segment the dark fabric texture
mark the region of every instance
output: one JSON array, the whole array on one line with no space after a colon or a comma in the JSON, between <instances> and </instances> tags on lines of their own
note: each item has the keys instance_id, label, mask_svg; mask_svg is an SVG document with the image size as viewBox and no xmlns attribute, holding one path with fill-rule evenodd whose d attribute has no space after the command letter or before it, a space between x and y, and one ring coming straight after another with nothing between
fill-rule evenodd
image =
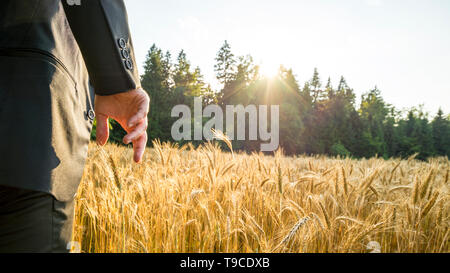
<instances>
[{"instance_id":1,"label":"dark fabric texture","mask_svg":"<svg viewBox=\"0 0 450 273\"><path fill-rule=\"evenodd\" d=\"M64 202L58 201L51 194L0 186L0 253L68 253L71 245L74 213L74 200Z\"/></svg>"},{"instance_id":2,"label":"dark fabric texture","mask_svg":"<svg viewBox=\"0 0 450 273\"><path fill-rule=\"evenodd\" d=\"M67 1L63 1L67 18L73 33L83 54L89 73L91 80L97 94L108 95L122 92L137 88L140 84L137 71L132 41L130 34L127 15L125 6L122 0L93 0L82 2L80 6L72 5L68 5ZM125 49L130 55L129 59L132 63L132 69L128 69L126 65L126 60L121 53ZM119 43L119 39L123 39L125 43L123 49Z\"/></svg>"},{"instance_id":3,"label":"dark fabric texture","mask_svg":"<svg viewBox=\"0 0 450 273\"><path fill-rule=\"evenodd\" d=\"M74 84L61 69L44 56L39 54L31 53L27 56L0 56L0 125L0 134L1 138L0 147L0 185L50 193L62 201L71 200L76 192L82 176L90 139L91 121L86 118L86 94L75 89Z\"/></svg>"},{"instance_id":4,"label":"dark fabric texture","mask_svg":"<svg viewBox=\"0 0 450 273\"><path fill-rule=\"evenodd\" d=\"M81 5L67 5L68 1L52 0L2 0L0 9L0 185L52 194L58 201L67 201L72 199L76 192L81 179L87 154L93 120L94 100L95 93L101 95L111 95L133 89L140 86L127 19L126 9L122 0L97 0L81 1ZM129 57L123 58L123 50L128 50Z\"/></svg>"}]
</instances>

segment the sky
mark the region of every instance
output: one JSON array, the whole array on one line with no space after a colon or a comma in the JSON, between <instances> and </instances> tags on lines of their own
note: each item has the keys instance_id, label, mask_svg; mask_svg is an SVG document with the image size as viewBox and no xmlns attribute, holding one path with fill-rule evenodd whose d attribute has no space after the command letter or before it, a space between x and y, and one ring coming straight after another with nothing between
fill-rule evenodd
<instances>
[{"instance_id":1,"label":"sky","mask_svg":"<svg viewBox=\"0 0 450 273\"><path fill-rule=\"evenodd\" d=\"M440 107L448 114L450 113L450 1L446 0L261 0L191 0L187 1L175 0L154 1L144 0L125 0L127 6L130 26L138 64L141 72L149 48L154 44L165 51L170 50L174 59L182 48L193 66L201 68L207 82L217 89L220 87L215 79L214 66L216 54L226 39L235 55L251 55L266 73L274 73L280 64L293 69L298 81L302 84L311 78L314 68L318 68L324 85L330 76L336 88L341 75L345 77L349 86L354 89L358 97L377 86L386 102L402 109L424 104L424 109L434 115Z\"/></svg>"}]
</instances>

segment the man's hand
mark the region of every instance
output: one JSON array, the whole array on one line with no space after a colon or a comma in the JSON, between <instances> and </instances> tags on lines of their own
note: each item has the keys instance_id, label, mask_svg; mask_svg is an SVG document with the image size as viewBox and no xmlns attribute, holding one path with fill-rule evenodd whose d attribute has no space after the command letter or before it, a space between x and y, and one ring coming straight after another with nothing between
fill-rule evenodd
<instances>
[{"instance_id":1,"label":"man's hand","mask_svg":"<svg viewBox=\"0 0 450 273\"><path fill-rule=\"evenodd\" d=\"M125 129L128 134L124 137L123 142L126 144L132 143L134 151L134 160L137 164L141 161L147 144L147 131L148 121L147 117L149 110L150 98L144 90L139 88L131 91L109 96L96 96L95 101L95 109L97 120L97 143L102 146L105 145L109 137L109 132L108 119L111 118L115 120Z\"/></svg>"}]
</instances>

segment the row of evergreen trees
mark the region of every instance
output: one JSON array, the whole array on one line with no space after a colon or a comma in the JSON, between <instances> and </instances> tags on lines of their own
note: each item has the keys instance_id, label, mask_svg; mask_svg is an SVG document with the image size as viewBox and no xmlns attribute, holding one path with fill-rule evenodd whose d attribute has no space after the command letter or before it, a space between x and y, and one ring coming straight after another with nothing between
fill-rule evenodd
<instances>
[{"instance_id":1,"label":"row of evergreen trees","mask_svg":"<svg viewBox=\"0 0 450 273\"><path fill-rule=\"evenodd\" d=\"M431 121L421 107L413 108L406 111L399 111L384 101L377 87L362 96L360 104L356 105L356 96L354 91L342 76L337 87L333 86L330 78L323 84L317 68L310 80L300 86L292 70L281 66L277 76L273 78L266 78L260 74L258 65L254 64L251 56L234 56L229 45L226 41L217 54L215 68L217 77L223 88L214 93L210 85L206 84L199 68L193 68L187 58L185 52L181 51L174 63L170 54L153 45L148 53L142 77L143 88L148 91L152 99L149 117L149 138L164 141L173 141L171 137L171 127L175 120L170 116L173 106L180 104L193 106L193 98L201 96L205 105L215 103L222 105L280 105L280 145L287 154L323 154L337 156L351 156L357 158L379 156L386 158L395 157L407 157L417 153L419 160L434 156L450 156L450 115L445 116L441 109ZM249 151L257 150L260 146L256 141L234 141L234 148ZM114 131L112 135L113 140L120 141L124 133L117 124L113 123Z\"/></svg>"}]
</instances>

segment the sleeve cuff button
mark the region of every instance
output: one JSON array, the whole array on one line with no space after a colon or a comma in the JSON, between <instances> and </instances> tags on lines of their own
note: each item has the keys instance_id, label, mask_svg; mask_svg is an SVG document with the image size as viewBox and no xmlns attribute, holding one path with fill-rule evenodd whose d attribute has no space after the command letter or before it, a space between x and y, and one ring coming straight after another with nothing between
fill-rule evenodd
<instances>
[{"instance_id":1,"label":"sleeve cuff button","mask_svg":"<svg viewBox=\"0 0 450 273\"><path fill-rule=\"evenodd\" d=\"M127 49L123 49L122 51L122 55L124 59L126 59L130 58L130 54L128 50Z\"/></svg>"},{"instance_id":2,"label":"sleeve cuff button","mask_svg":"<svg viewBox=\"0 0 450 273\"><path fill-rule=\"evenodd\" d=\"M128 60L125 60L125 65L127 69L132 70L133 68L133 64L131 60L130 59L126 59Z\"/></svg>"},{"instance_id":3,"label":"sleeve cuff button","mask_svg":"<svg viewBox=\"0 0 450 273\"><path fill-rule=\"evenodd\" d=\"M118 41L118 43L121 49L122 47L122 49L126 48L127 44L126 40L124 38L120 38Z\"/></svg>"}]
</instances>

